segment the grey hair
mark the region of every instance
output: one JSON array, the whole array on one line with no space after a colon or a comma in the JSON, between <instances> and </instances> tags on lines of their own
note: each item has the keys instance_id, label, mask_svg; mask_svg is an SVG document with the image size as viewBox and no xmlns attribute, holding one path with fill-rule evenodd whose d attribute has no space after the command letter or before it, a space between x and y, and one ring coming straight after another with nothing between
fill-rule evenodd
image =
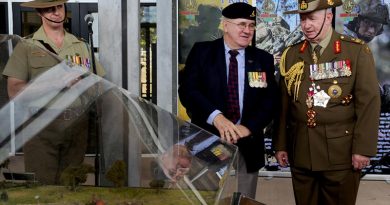
<instances>
[{"instance_id":1,"label":"grey hair","mask_svg":"<svg viewBox=\"0 0 390 205\"><path fill-rule=\"evenodd\" d=\"M221 20L231 20L231 19L224 16L223 17L222 15Z\"/></svg>"}]
</instances>

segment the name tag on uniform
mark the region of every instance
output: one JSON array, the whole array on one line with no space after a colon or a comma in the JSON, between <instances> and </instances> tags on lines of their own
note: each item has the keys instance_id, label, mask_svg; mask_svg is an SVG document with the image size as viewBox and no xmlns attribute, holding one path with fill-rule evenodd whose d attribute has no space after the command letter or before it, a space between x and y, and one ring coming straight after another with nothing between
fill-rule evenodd
<instances>
[{"instance_id":1,"label":"name tag on uniform","mask_svg":"<svg viewBox=\"0 0 390 205\"><path fill-rule=\"evenodd\" d=\"M43 57L47 55L46 52L40 51L32 51L31 54L33 56Z\"/></svg>"}]
</instances>

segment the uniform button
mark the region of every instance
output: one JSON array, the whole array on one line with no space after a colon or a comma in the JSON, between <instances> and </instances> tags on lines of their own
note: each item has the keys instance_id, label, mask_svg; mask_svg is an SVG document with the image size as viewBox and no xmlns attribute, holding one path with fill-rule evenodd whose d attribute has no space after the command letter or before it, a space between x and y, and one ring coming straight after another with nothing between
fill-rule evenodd
<instances>
[{"instance_id":1,"label":"uniform button","mask_svg":"<svg viewBox=\"0 0 390 205\"><path fill-rule=\"evenodd\" d=\"M349 131L347 130L346 129L345 134L349 134Z\"/></svg>"}]
</instances>

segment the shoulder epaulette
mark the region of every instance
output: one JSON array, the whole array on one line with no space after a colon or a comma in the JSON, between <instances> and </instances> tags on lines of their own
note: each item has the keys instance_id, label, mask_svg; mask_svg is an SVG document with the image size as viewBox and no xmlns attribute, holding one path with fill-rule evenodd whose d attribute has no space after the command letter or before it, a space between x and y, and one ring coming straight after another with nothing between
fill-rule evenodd
<instances>
[{"instance_id":1,"label":"shoulder epaulette","mask_svg":"<svg viewBox=\"0 0 390 205\"><path fill-rule=\"evenodd\" d=\"M84 38L80 37L77 37L78 40L83 42L87 42Z\"/></svg>"},{"instance_id":2,"label":"shoulder epaulette","mask_svg":"<svg viewBox=\"0 0 390 205\"><path fill-rule=\"evenodd\" d=\"M340 38L341 40L355 43L359 44L363 44L362 45L366 43L362 40L361 39L348 36L344 35L341 35Z\"/></svg>"},{"instance_id":3,"label":"shoulder epaulette","mask_svg":"<svg viewBox=\"0 0 390 205\"><path fill-rule=\"evenodd\" d=\"M298 41L293 43L289 45L286 45L286 47L291 47L296 46L304 42L306 40L300 40L302 41Z\"/></svg>"},{"instance_id":4,"label":"shoulder epaulette","mask_svg":"<svg viewBox=\"0 0 390 205\"><path fill-rule=\"evenodd\" d=\"M26 39L31 39L33 37L34 33L28 35L22 38Z\"/></svg>"}]
</instances>

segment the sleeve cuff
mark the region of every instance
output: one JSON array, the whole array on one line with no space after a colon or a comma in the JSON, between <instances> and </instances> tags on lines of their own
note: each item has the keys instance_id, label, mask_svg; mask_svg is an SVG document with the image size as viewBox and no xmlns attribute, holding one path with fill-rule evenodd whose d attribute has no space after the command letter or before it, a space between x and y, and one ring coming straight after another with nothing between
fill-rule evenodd
<instances>
[{"instance_id":1,"label":"sleeve cuff","mask_svg":"<svg viewBox=\"0 0 390 205\"><path fill-rule=\"evenodd\" d=\"M209 116L207 120L207 123L211 125L213 125L213 122L215 118L218 114L223 113L221 111L217 110L216 110L212 112Z\"/></svg>"}]
</instances>

